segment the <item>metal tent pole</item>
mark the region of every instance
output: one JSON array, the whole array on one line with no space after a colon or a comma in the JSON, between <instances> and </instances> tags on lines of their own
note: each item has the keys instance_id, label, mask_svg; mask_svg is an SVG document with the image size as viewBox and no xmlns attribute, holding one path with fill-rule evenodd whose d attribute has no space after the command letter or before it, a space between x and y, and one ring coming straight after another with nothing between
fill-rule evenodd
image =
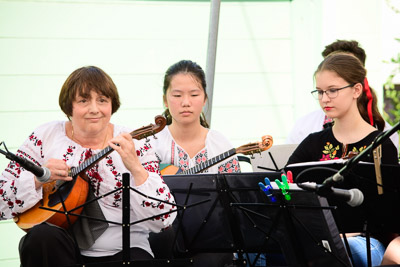
<instances>
[{"instance_id":1,"label":"metal tent pole","mask_svg":"<svg viewBox=\"0 0 400 267\"><path fill-rule=\"evenodd\" d=\"M218 34L219 19L220 7L220 0L211 0L210 13L209 35L208 42L207 54L206 69L206 75L207 89L208 101L203 109L208 123L211 127L212 104L213 100L214 82L215 70L216 55Z\"/></svg>"}]
</instances>

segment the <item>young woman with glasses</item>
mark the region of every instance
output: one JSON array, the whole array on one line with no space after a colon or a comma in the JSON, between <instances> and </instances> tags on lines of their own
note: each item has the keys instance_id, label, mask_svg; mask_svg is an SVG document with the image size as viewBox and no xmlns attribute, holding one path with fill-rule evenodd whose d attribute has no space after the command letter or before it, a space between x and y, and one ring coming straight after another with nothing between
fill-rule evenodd
<instances>
[{"instance_id":1,"label":"young woman with glasses","mask_svg":"<svg viewBox=\"0 0 400 267\"><path fill-rule=\"evenodd\" d=\"M355 57L349 54L343 53L334 53L325 58L321 63L315 73L316 89L310 93L318 100L321 107L326 115L334 119L334 125L319 132L310 134L297 148L288 160L288 164L303 162L329 160L343 158L349 156L349 152L360 152L368 146L381 132L373 126L385 123L378 110L376 98L368 84L366 76L366 71L361 62ZM396 149L391 141L387 140L383 145L382 163L387 163L398 164L398 158ZM367 158L362 160L372 162L374 158Z\"/></svg>"},{"instance_id":2,"label":"young woman with glasses","mask_svg":"<svg viewBox=\"0 0 400 267\"><path fill-rule=\"evenodd\" d=\"M294 144L298 144L311 133L319 131L332 125L332 119L326 116L322 109L313 111L300 118L296 121L286 139L286 143ZM321 55L325 58L332 53L336 53L341 52L355 55L365 67L366 55L365 51L357 41L351 40L338 40L326 46ZM376 107L376 97L373 89L370 87L371 97L367 101L360 97L358 101L359 108L363 117L367 122L371 123L370 119L367 112L368 108L368 104L372 106ZM373 125L378 129L382 131L390 130L393 127L387 122L382 120L379 112L374 113L377 117L373 118ZM399 135L395 133L390 136L390 138L398 151L399 141ZM366 94L365 97L369 97Z\"/></svg>"},{"instance_id":3,"label":"young woman with glasses","mask_svg":"<svg viewBox=\"0 0 400 267\"><path fill-rule=\"evenodd\" d=\"M334 53L325 58L320 64L315 73L316 89L310 93L318 100L321 107L327 116L334 119L334 125L319 132L309 134L300 144L289 159L287 165L295 163L306 162L332 160L348 157L351 152L359 153L372 143L381 131L374 127L384 122L377 108L376 99L368 85L366 77L366 71L361 62L355 57L349 54L341 53ZM348 241L355 267L368 265L366 238L357 233L349 235ZM381 162L385 164L398 164L397 150L389 139L382 144L382 155ZM371 257L373 266L380 264L386 247L375 238L371 238ZM373 162L373 158L368 154L361 161Z\"/></svg>"}]
</instances>

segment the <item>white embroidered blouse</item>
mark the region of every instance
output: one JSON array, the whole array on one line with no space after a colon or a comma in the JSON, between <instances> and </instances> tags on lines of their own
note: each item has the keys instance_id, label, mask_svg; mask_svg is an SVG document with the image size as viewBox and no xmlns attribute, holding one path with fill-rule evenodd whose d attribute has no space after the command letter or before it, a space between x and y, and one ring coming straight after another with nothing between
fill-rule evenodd
<instances>
[{"instance_id":1,"label":"white embroidered blouse","mask_svg":"<svg viewBox=\"0 0 400 267\"><path fill-rule=\"evenodd\" d=\"M34 131L18 150L16 154L24 157L40 166L51 158L63 159L71 167L76 167L92 155L102 151L84 148L67 137L65 131L65 121L55 121L43 125L34 130ZM9 219L21 213L35 205L42 197L42 189L35 190L34 175L12 160L0 177L0 219ZM95 196L100 196L122 186L122 173L129 173L118 153L114 151L86 171ZM144 167L149 173L148 179L139 186L135 186L134 179L131 179L131 186L145 195L173 203L175 203L168 187L160 176L158 161L153 150L143 141L134 140L136 152ZM131 247L139 247L152 254L148 240L148 232L157 232L171 225L176 216L176 212L158 217L131 226ZM110 223L108 228L95 242L91 248L81 251L84 256L103 256L114 255L122 250L122 226ZM131 190L130 201L130 211L131 222L154 216L171 210L172 206L165 203L147 198ZM100 199L99 203L106 220L122 223L122 200L121 191L117 191ZM114 125L114 137L123 132L130 132L129 129L120 126Z\"/></svg>"},{"instance_id":2,"label":"white embroidered blouse","mask_svg":"<svg viewBox=\"0 0 400 267\"><path fill-rule=\"evenodd\" d=\"M209 130L206 138L205 147L198 152L193 158L190 158L187 152L175 142L167 126L162 131L155 135L157 138L150 138L150 145L155 149L157 157L159 158L160 164L174 165L184 170L194 167L199 164L203 163L210 159L228 151L233 148L232 144L227 139L227 138L217 131L211 129ZM234 156L226 159L203 171L202 173L236 173L240 172L240 167L239 162L236 156Z\"/></svg>"}]
</instances>

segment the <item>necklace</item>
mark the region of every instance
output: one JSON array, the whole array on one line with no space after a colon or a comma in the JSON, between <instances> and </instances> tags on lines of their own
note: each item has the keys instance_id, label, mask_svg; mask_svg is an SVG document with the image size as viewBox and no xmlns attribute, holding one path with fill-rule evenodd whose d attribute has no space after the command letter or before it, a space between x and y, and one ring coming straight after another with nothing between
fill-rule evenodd
<instances>
[{"instance_id":1,"label":"necklace","mask_svg":"<svg viewBox=\"0 0 400 267\"><path fill-rule=\"evenodd\" d=\"M104 148L105 143L107 139L108 133L108 128L107 126L107 131L105 137L103 141L103 143L101 147L101 149ZM71 125L71 129L72 127L71 134L71 140L75 141L74 140L74 131L72 123Z\"/></svg>"}]
</instances>

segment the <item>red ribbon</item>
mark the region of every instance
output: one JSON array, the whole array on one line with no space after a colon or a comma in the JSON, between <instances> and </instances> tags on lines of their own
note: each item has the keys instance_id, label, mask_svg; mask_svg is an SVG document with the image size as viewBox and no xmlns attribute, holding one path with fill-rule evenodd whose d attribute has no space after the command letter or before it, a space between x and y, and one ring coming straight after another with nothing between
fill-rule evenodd
<instances>
[{"instance_id":1,"label":"red ribbon","mask_svg":"<svg viewBox=\"0 0 400 267\"><path fill-rule=\"evenodd\" d=\"M364 81L364 87L363 89L366 93L368 100L368 105L367 107L370 123L373 127L374 125L372 109L372 101L373 99L370 87L369 86L367 78L365 76Z\"/></svg>"}]
</instances>

